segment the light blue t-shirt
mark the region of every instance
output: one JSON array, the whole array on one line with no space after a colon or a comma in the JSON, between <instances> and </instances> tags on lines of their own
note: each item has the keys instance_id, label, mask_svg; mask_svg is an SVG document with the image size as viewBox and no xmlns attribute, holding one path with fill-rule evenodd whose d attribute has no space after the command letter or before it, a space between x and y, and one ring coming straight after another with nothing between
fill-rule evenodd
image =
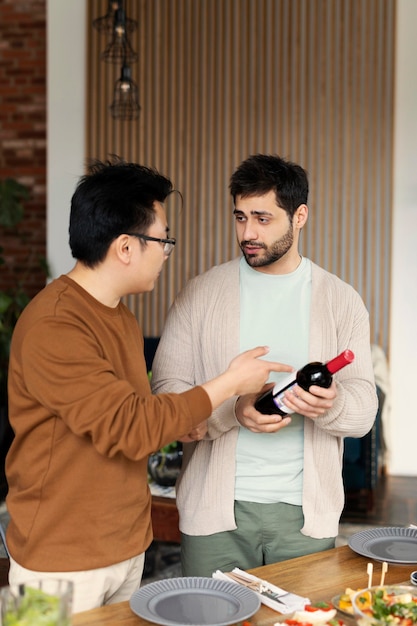
<instances>
[{"instance_id":1,"label":"light blue t-shirt","mask_svg":"<svg viewBox=\"0 0 417 626\"><path fill-rule=\"evenodd\" d=\"M290 274L278 275L265 274L250 267L243 257L240 263L240 352L261 345L267 345L271 349L265 359L289 364L297 370L308 362L309 327L311 291L311 262L303 257L297 269ZM236 455L236 470L235 499L240 500L265 503L284 502L301 506L302 500L303 451L303 438L304 418L298 414L292 414L292 423L276 433L253 433L242 426L239 431ZM270 382L277 382L289 374L271 373Z\"/></svg>"}]
</instances>

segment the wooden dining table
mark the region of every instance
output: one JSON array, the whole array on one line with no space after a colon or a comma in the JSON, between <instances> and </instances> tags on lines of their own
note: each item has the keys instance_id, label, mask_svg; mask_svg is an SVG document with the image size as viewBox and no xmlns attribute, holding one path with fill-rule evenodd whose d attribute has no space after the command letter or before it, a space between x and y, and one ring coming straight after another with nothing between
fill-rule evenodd
<instances>
[{"instance_id":1,"label":"wooden dining table","mask_svg":"<svg viewBox=\"0 0 417 626\"><path fill-rule=\"evenodd\" d=\"M247 571L286 590L308 598L313 602L322 600L329 601L348 587L358 589L368 586L367 564L370 560L353 552L349 546L342 546L334 549L260 567ZM127 601L72 615L72 625L78 626L149 626L150 622L134 614ZM389 564L385 579L385 584L409 583L410 575L417 566L407 565ZM270 626L286 618L268 607L262 605L249 621L255 626ZM382 571L382 563L373 560L373 584L379 584ZM355 622L348 618L342 617L347 624Z\"/></svg>"}]
</instances>

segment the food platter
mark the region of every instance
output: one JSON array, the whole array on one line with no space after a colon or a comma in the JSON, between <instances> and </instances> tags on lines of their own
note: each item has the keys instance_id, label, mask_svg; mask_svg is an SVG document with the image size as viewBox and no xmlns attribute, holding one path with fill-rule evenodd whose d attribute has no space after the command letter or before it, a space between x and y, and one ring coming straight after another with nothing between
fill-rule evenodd
<instances>
[{"instance_id":1,"label":"food platter","mask_svg":"<svg viewBox=\"0 0 417 626\"><path fill-rule=\"evenodd\" d=\"M201 577L183 577L160 580L146 585L134 592L130 600L130 608L137 615L151 622L165 626L227 626L244 620L255 614L260 606L260 600L255 592L243 586L227 581Z\"/></svg>"},{"instance_id":2,"label":"food platter","mask_svg":"<svg viewBox=\"0 0 417 626\"><path fill-rule=\"evenodd\" d=\"M405 565L417 563L417 528L393 527L382 527L362 531L354 534L349 538L348 543L349 547L355 552L363 556L380 561Z\"/></svg>"}]
</instances>

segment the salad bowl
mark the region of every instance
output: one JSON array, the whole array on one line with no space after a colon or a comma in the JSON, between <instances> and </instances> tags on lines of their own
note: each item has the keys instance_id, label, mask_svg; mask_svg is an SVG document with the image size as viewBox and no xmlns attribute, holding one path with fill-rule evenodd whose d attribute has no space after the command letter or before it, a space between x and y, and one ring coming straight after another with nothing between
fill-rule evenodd
<instances>
[{"instance_id":1,"label":"salad bowl","mask_svg":"<svg viewBox=\"0 0 417 626\"><path fill-rule=\"evenodd\" d=\"M359 626L409 626L412 624L417 624L417 591L415 587L403 585L385 585L381 586L374 586L363 589L357 592L352 599L352 604L355 617Z\"/></svg>"}]
</instances>

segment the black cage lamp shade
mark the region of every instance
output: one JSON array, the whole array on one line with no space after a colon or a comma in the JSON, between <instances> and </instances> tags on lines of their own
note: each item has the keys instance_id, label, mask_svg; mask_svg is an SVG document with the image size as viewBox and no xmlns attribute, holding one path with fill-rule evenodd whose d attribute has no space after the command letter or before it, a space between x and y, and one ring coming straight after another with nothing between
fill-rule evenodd
<instances>
[{"instance_id":1,"label":"black cage lamp shade","mask_svg":"<svg viewBox=\"0 0 417 626\"><path fill-rule=\"evenodd\" d=\"M123 9L123 4L122 0L108 0L108 5L107 12L104 16L94 19L92 23L94 28L101 33L112 33L114 29L115 25L115 19L116 13L119 9ZM134 31L137 25L136 21L125 16L125 28L126 32L130 33Z\"/></svg>"},{"instance_id":2,"label":"black cage lamp shade","mask_svg":"<svg viewBox=\"0 0 417 626\"><path fill-rule=\"evenodd\" d=\"M113 103L108 107L114 120L135 120L139 117L140 107L138 97L138 87L132 79L130 65L138 60L138 55L131 46L128 35L136 29L138 22L126 16L124 0L108 0L107 13L103 16L93 20L93 27L100 33L108 33L108 42L106 47L99 57L107 63L117 64L121 69L120 77L116 82L114 86Z\"/></svg>"},{"instance_id":3,"label":"black cage lamp shade","mask_svg":"<svg viewBox=\"0 0 417 626\"><path fill-rule=\"evenodd\" d=\"M101 57L105 62L118 64L122 62L128 64L130 64L138 59L138 54L133 49L126 35L126 17L123 7L116 10L114 21L113 34L111 40L101 55Z\"/></svg>"},{"instance_id":4,"label":"black cage lamp shade","mask_svg":"<svg viewBox=\"0 0 417 626\"><path fill-rule=\"evenodd\" d=\"M138 88L131 78L131 70L127 65L123 65L120 78L115 82L113 102L110 106L111 116L116 119L132 121L138 118L140 110L138 95Z\"/></svg>"}]
</instances>

